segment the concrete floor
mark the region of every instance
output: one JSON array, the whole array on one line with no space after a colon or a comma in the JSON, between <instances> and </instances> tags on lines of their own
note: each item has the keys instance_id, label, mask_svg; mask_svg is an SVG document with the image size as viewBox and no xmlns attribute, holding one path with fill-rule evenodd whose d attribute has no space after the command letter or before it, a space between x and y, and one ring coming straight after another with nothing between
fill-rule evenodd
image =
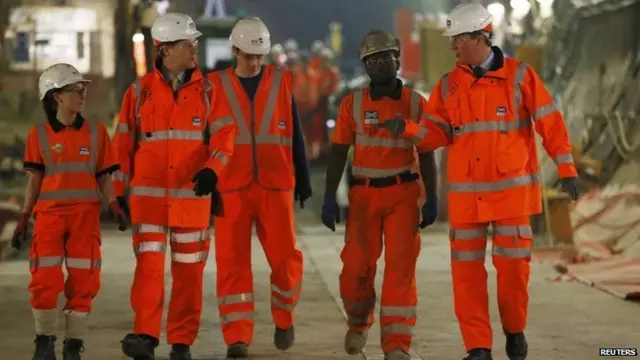
<instances>
[{"instance_id":1,"label":"concrete floor","mask_svg":"<svg viewBox=\"0 0 640 360\"><path fill-rule=\"evenodd\" d=\"M640 347L640 305L621 301L599 291L577 284L548 282L544 278L551 273L547 268L534 264L531 292L530 322L527 332L530 345L530 359L558 360L562 359L579 360L597 359L599 347ZM306 255L303 295L296 314L297 342L290 352L281 353L273 349L269 303L268 266L256 241L253 254L257 297L257 318L255 342L252 347L252 358L306 360L361 358L347 356L342 349L343 336L346 328L338 300L339 253L343 239L342 232L333 234L319 225L301 227L299 237L300 247ZM419 318L412 355L413 359L460 360L464 355L452 307L447 236L442 228L423 233L423 245L418 270L420 297ZM119 340L131 329L132 317L128 302L134 262L128 235L104 229L102 290L96 301L89 334L86 340L85 359L104 360L121 359ZM29 278L27 261L0 262L0 360L22 360L31 359L33 328L26 287ZM225 346L221 340L215 300L215 263L209 262L206 272L205 307L199 339L194 347L195 359L224 359ZM370 335L366 359L383 359L378 344L379 333L376 325ZM503 341L494 304L495 359L505 359ZM158 352L160 359L166 359L168 348L162 344Z\"/></svg>"}]
</instances>

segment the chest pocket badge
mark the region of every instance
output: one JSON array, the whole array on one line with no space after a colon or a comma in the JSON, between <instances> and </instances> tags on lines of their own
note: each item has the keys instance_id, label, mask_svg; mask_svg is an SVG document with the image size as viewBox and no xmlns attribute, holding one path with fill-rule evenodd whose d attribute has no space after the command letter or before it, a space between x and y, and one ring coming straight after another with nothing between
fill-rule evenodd
<instances>
[{"instance_id":1,"label":"chest pocket badge","mask_svg":"<svg viewBox=\"0 0 640 360\"><path fill-rule=\"evenodd\" d=\"M87 146L81 146L79 149L79 154L82 155L88 155L90 154L89 149Z\"/></svg>"},{"instance_id":2,"label":"chest pocket badge","mask_svg":"<svg viewBox=\"0 0 640 360\"><path fill-rule=\"evenodd\" d=\"M278 126L278 127L280 130L284 130L286 127L285 121L279 121Z\"/></svg>"},{"instance_id":3,"label":"chest pocket badge","mask_svg":"<svg viewBox=\"0 0 640 360\"><path fill-rule=\"evenodd\" d=\"M371 125L378 124L379 122L379 116L377 111L365 111L364 122L365 125Z\"/></svg>"},{"instance_id":4,"label":"chest pocket badge","mask_svg":"<svg viewBox=\"0 0 640 360\"><path fill-rule=\"evenodd\" d=\"M201 125L201 119L198 117L193 117L192 120L192 125L195 127L200 127Z\"/></svg>"}]
</instances>

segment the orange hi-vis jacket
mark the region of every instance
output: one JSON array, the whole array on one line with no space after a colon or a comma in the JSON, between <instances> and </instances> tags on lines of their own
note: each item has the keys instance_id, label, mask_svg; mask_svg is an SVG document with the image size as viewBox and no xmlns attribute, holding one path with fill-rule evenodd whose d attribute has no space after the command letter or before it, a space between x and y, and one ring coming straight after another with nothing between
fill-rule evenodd
<instances>
[{"instance_id":1,"label":"orange hi-vis jacket","mask_svg":"<svg viewBox=\"0 0 640 360\"><path fill-rule=\"evenodd\" d=\"M417 144L420 148L429 150L443 146L450 146L447 167L449 188L448 197L450 222L455 223L476 223L531 215L542 212L539 172L540 168L534 130L542 137L544 148L555 161L561 178L578 176L570 153L572 149L565 123L551 96L540 79L531 67L514 59L504 57L499 49L494 48L496 66L478 80L469 67L461 64L441 79L431 93L426 111L427 115L421 122L421 126L416 126L407 121L405 135L410 136L427 129L429 133Z\"/></svg>"},{"instance_id":2,"label":"orange hi-vis jacket","mask_svg":"<svg viewBox=\"0 0 640 360\"><path fill-rule=\"evenodd\" d=\"M412 170L415 164L414 143L413 139L395 137L389 132L377 126L388 119L399 116L415 122L416 126L424 108L426 108L426 101L421 95L407 87L403 87L400 101L385 97L377 101L373 101L370 97L370 89L366 88L347 95L343 100L339 111L336 128L332 140L336 144L355 145L352 166L352 175L357 178L376 178L392 176Z\"/></svg>"},{"instance_id":3,"label":"orange hi-vis jacket","mask_svg":"<svg viewBox=\"0 0 640 360\"><path fill-rule=\"evenodd\" d=\"M111 142L107 131L103 123L86 121L82 116L78 115L74 123L70 126L65 126L56 120L37 125L32 128L27 138L26 150L24 164L25 169L43 172L44 176L37 202L34 208L34 212L54 212L58 214L64 214L82 210L84 206L99 206L101 197L100 191L96 178L114 171L119 168L111 149Z\"/></svg>"},{"instance_id":4,"label":"orange hi-vis jacket","mask_svg":"<svg viewBox=\"0 0 640 360\"><path fill-rule=\"evenodd\" d=\"M235 140L234 156L230 159L226 171L219 177L218 188L221 192L229 192L243 189L254 181L265 188L275 190L292 190L295 184L292 142L293 142L293 116L292 111L291 74L287 71L268 65L263 67L263 73L253 102L251 102L232 68L212 73L208 76L214 82L213 103L213 117L222 122L232 121L236 124L237 134Z\"/></svg>"},{"instance_id":5,"label":"orange hi-vis jacket","mask_svg":"<svg viewBox=\"0 0 640 360\"><path fill-rule=\"evenodd\" d=\"M210 98L212 85L197 68L185 77L185 83L175 92L157 68L153 73L147 74L132 85L125 94L114 141L123 171L114 174L116 196L123 196L128 187L132 222L173 227L204 228L208 226L210 218L210 197L197 197L194 193L192 179L195 174L205 167L212 169L220 177L233 152L233 138L235 134L235 125L229 120L211 118Z\"/></svg>"}]
</instances>

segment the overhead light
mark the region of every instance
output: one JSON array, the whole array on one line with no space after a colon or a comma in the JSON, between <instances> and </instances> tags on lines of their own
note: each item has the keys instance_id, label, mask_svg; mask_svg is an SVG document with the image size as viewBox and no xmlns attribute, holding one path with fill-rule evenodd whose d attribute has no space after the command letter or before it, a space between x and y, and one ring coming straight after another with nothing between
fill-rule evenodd
<instances>
[{"instance_id":1,"label":"overhead light","mask_svg":"<svg viewBox=\"0 0 640 360\"><path fill-rule=\"evenodd\" d=\"M504 18L505 12L505 7L500 3L495 3L488 5L487 9L492 16L493 20L493 25L497 27L501 24Z\"/></svg>"},{"instance_id":2,"label":"overhead light","mask_svg":"<svg viewBox=\"0 0 640 360\"><path fill-rule=\"evenodd\" d=\"M517 19L521 19L525 17L529 12L531 7L529 0L511 0L510 2L510 6L511 6L513 10L512 12L512 16Z\"/></svg>"},{"instance_id":3,"label":"overhead light","mask_svg":"<svg viewBox=\"0 0 640 360\"><path fill-rule=\"evenodd\" d=\"M144 36L142 33L137 33L133 35L132 40L135 43L139 43L143 42L145 37Z\"/></svg>"}]
</instances>

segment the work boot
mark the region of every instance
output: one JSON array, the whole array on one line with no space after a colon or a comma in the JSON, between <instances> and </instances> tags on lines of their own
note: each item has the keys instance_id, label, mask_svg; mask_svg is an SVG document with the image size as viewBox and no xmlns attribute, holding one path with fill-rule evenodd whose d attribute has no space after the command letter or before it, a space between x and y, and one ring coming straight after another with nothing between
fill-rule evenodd
<instances>
[{"instance_id":1,"label":"work boot","mask_svg":"<svg viewBox=\"0 0 640 360\"><path fill-rule=\"evenodd\" d=\"M56 360L55 351L55 346L56 336L52 335L37 335L34 341L35 345L35 351L32 360Z\"/></svg>"},{"instance_id":2,"label":"work boot","mask_svg":"<svg viewBox=\"0 0 640 360\"><path fill-rule=\"evenodd\" d=\"M510 334L505 331L506 340L506 344L505 349L509 360L525 360L528 354L528 344L525 337L524 333L522 332L515 334Z\"/></svg>"},{"instance_id":3,"label":"work boot","mask_svg":"<svg viewBox=\"0 0 640 360\"><path fill-rule=\"evenodd\" d=\"M192 356L190 352L190 346L185 344L173 344L172 349L170 353L169 360L192 360Z\"/></svg>"},{"instance_id":4,"label":"work boot","mask_svg":"<svg viewBox=\"0 0 640 360\"><path fill-rule=\"evenodd\" d=\"M77 339L66 339L63 344L63 360L81 360L81 354L84 350L83 344L83 340Z\"/></svg>"},{"instance_id":5,"label":"work boot","mask_svg":"<svg viewBox=\"0 0 640 360\"><path fill-rule=\"evenodd\" d=\"M385 360L410 360L411 356L406 352L400 349L393 349L385 354L384 359Z\"/></svg>"},{"instance_id":6,"label":"work boot","mask_svg":"<svg viewBox=\"0 0 640 360\"><path fill-rule=\"evenodd\" d=\"M295 338L295 333L293 325L287 329L283 329L276 327L274 335L274 342L275 346L278 350L285 351L289 349L293 345Z\"/></svg>"},{"instance_id":7,"label":"work boot","mask_svg":"<svg viewBox=\"0 0 640 360\"><path fill-rule=\"evenodd\" d=\"M227 358L247 358L249 353L248 352L248 344L242 343L243 342L238 342L229 346L227 350Z\"/></svg>"},{"instance_id":8,"label":"work boot","mask_svg":"<svg viewBox=\"0 0 640 360\"><path fill-rule=\"evenodd\" d=\"M158 339L148 335L140 334L140 335L131 333L126 335L122 341L122 350L125 355L136 360L155 360L155 349L158 344Z\"/></svg>"},{"instance_id":9,"label":"work boot","mask_svg":"<svg viewBox=\"0 0 640 360\"><path fill-rule=\"evenodd\" d=\"M466 356L463 360L493 360L491 351L487 349L473 349L468 352L467 358Z\"/></svg>"},{"instance_id":10,"label":"work boot","mask_svg":"<svg viewBox=\"0 0 640 360\"><path fill-rule=\"evenodd\" d=\"M361 332L353 330L348 330L346 334L345 339L344 346L347 354L352 355L356 355L362 353L363 350L366 344L368 332L364 331Z\"/></svg>"}]
</instances>

